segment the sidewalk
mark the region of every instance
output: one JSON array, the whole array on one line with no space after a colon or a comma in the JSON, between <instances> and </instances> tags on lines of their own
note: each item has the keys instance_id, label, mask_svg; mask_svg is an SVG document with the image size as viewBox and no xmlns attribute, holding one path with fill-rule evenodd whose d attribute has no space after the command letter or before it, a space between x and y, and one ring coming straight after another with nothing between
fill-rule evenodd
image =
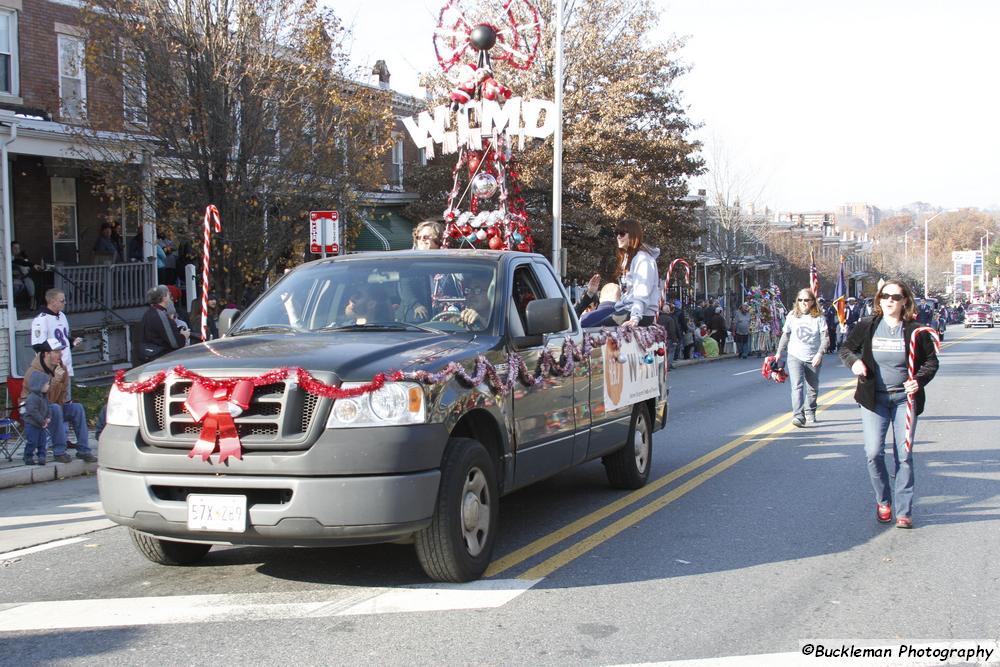
<instances>
[{"instance_id":1,"label":"sidewalk","mask_svg":"<svg viewBox=\"0 0 1000 667\"><path fill-rule=\"evenodd\" d=\"M0 489L87 475L96 474L98 463L87 463L82 460L75 459L69 463L59 463L49 460L46 466L25 466L22 461L22 451L20 448L10 463L4 457L0 457ZM94 444L93 449L97 453L96 439L92 430L89 439ZM75 449L66 450L71 456L75 456Z\"/></svg>"}]
</instances>

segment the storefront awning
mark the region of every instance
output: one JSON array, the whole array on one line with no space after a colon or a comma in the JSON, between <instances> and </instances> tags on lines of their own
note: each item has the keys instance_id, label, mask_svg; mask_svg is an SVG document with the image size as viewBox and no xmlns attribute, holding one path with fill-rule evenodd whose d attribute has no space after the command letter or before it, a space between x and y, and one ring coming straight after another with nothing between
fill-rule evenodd
<instances>
[{"instance_id":1,"label":"storefront awning","mask_svg":"<svg viewBox=\"0 0 1000 667\"><path fill-rule=\"evenodd\" d=\"M379 251L408 249L412 247L412 232L414 223L398 214L397 209L382 207L362 209L362 229L355 243L354 251Z\"/></svg>"}]
</instances>

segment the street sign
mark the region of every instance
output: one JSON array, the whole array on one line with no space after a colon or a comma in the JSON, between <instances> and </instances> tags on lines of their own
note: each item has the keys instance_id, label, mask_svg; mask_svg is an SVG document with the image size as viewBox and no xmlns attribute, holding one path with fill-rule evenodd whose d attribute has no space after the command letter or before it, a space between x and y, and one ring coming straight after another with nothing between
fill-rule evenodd
<instances>
[{"instance_id":1,"label":"street sign","mask_svg":"<svg viewBox=\"0 0 1000 667\"><path fill-rule=\"evenodd\" d=\"M330 211L310 211L310 251L314 254L339 254L340 244L339 211L334 210Z\"/></svg>"}]
</instances>

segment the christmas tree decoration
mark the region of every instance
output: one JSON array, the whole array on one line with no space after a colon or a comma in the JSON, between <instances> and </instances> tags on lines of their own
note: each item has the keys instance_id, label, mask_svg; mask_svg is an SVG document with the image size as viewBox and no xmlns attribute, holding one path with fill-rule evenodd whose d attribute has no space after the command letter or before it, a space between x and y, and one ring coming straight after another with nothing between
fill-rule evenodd
<instances>
[{"instance_id":1,"label":"christmas tree decoration","mask_svg":"<svg viewBox=\"0 0 1000 667\"><path fill-rule=\"evenodd\" d=\"M432 158L434 143L441 143L443 153L458 152L443 220L446 227L444 246L532 251L534 245L518 174L513 168L512 144L515 136L522 148L526 137L545 138L554 127L552 103L513 97L513 91L496 78L494 64L527 71L534 63L541 44L541 19L537 6L528 0L449 0L440 10L432 41L439 64L451 80L450 111L457 114L453 125L446 117L450 108L436 107L433 120L428 112L421 113L418 120L402 120L416 143ZM445 127L455 127L457 131L445 131Z\"/></svg>"}]
</instances>

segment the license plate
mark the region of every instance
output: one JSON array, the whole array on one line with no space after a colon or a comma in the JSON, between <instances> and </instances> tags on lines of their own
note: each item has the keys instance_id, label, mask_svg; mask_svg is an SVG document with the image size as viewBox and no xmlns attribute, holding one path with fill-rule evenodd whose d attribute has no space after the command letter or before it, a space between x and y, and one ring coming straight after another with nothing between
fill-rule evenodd
<instances>
[{"instance_id":1,"label":"license plate","mask_svg":"<svg viewBox=\"0 0 1000 667\"><path fill-rule=\"evenodd\" d=\"M188 518L187 525L189 530L196 531L231 532L243 533L246 528L246 496L240 495L207 495L191 494L187 496Z\"/></svg>"}]
</instances>

